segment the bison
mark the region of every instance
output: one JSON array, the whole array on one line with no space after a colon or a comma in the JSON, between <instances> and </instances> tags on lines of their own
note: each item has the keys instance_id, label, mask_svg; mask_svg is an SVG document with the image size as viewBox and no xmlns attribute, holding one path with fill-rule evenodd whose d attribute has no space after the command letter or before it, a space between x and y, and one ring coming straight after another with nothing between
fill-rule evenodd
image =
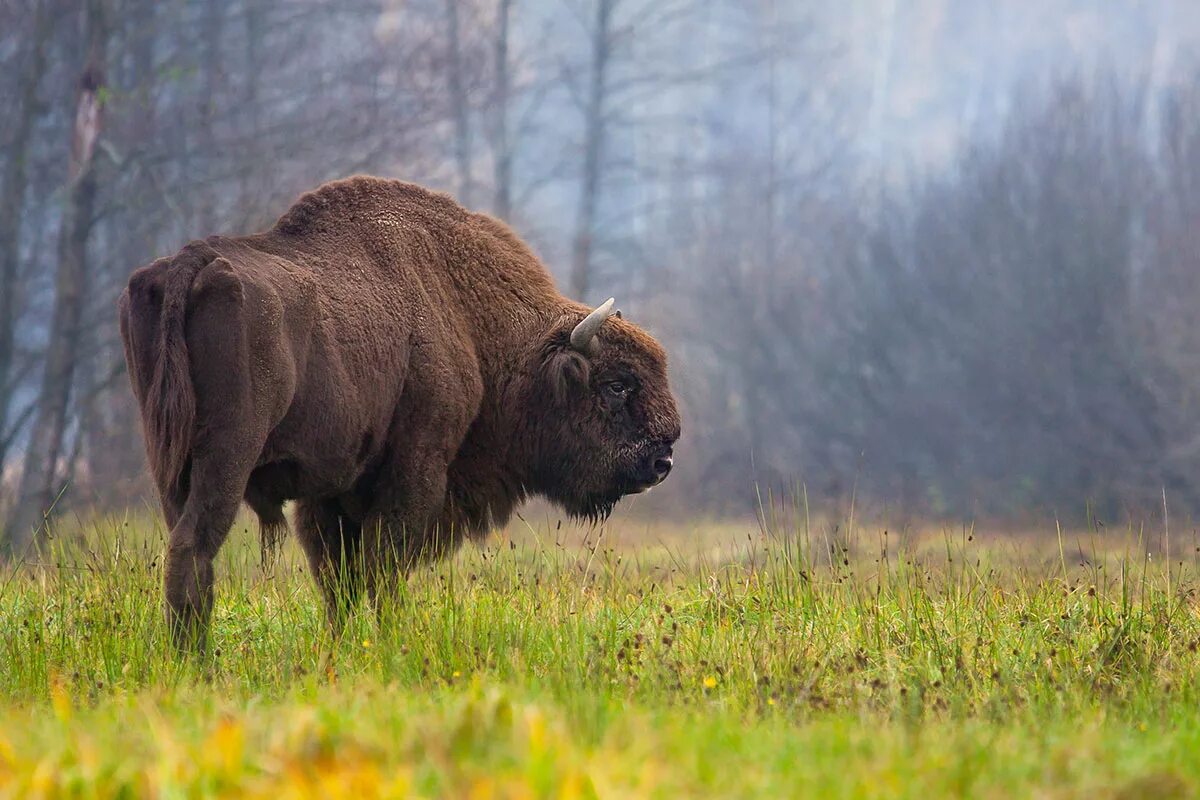
<instances>
[{"instance_id":1,"label":"bison","mask_svg":"<svg viewBox=\"0 0 1200 800\"><path fill-rule=\"evenodd\" d=\"M362 176L330 183L304 195L265 233L234 237L212 236L134 271L119 301L119 319L128 371L141 414L150 466L170 530L164 584L167 619L176 645L203 650L213 598L213 562L243 500L257 513L266 550L288 528L281 506L295 500L294 526L335 628L364 591L378 600L415 565L451 553L463 540L482 538L531 494L545 497L575 517L606 518L621 497L655 486L668 475L681 422L668 384L666 355L654 339L619 316L611 299L593 311L560 295L543 264L503 222L465 209L448 196L410 183Z\"/></svg>"}]
</instances>

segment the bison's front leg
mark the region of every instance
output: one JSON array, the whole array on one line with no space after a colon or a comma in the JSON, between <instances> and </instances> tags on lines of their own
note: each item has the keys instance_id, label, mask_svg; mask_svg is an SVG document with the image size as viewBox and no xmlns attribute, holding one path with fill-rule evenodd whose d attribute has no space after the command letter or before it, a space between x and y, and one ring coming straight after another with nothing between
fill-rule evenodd
<instances>
[{"instance_id":1,"label":"bison's front leg","mask_svg":"<svg viewBox=\"0 0 1200 800\"><path fill-rule=\"evenodd\" d=\"M298 538L308 558L310 567L325 600L328 620L335 638L340 636L345 620L356 605L365 581L361 526L345 513L340 503L336 500L303 500L298 502L295 520Z\"/></svg>"},{"instance_id":2,"label":"bison's front leg","mask_svg":"<svg viewBox=\"0 0 1200 800\"><path fill-rule=\"evenodd\" d=\"M420 563L427 562L453 551L449 533L441 531L436 524L438 513L443 505L446 486L446 465L437 461L427 461L421 465L410 463L406 473L388 484L387 489L374 503L363 524L363 536L367 586L372 603L381 619L389 608L395 605L400 584L411 569Z\"/></svg>"},{"instance_id":3,"label":"bison's front leg","mask_svg":"<svg viewBox=\"0 0 1200 800\"><path fill-rule=\"evenodd\" d=\"M430 341L414 352L402 399L394 414L388 438L387 457L367 495L368 499L362 527L364 560L367 573L367 587L378 614L395 601L396 591L407 572L419 563L449 554L457 546L461 532L442 530L436 523L444 509L449 465L458 452L479 409L484 388L471 353L453 341L440 343L448 348L439 352Z\"/></svg>"},{"instance_id":4,"label":"bison's front leg","mask_svg":"<svg viewBox=\"0 0 1200 800\"><path fill-rule=\"evenodd\" d=\"M417 565L452 553L461 539L461 531L443 530L437 523L444 509L449 459L458 451L469 420L456 418L451 423L443 419L419 429L422 435L408 437L394 446L388 461L373 489L362 527L363 549L368 591L372 602L381 618L389 607L394 606L398 590L407 573Z\"/></svg>"}]
</instances>

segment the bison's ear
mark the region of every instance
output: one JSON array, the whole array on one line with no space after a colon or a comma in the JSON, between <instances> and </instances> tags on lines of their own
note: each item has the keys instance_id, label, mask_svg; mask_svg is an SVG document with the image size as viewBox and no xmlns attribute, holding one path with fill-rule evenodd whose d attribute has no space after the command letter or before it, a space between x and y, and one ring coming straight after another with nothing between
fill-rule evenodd
<instances>
[{"instance_id":1,"label":"bison's ear","mask_svg":"<svg viewBox=\"0 0 1200 800\"><path fill-rule=\"evenodd\" d=\"M581 354L568 348L555 348L547 356L543 365L543 374L555 402L561 404L588 386L590 369L588 360Z\"/></svg>"}]
</instances>

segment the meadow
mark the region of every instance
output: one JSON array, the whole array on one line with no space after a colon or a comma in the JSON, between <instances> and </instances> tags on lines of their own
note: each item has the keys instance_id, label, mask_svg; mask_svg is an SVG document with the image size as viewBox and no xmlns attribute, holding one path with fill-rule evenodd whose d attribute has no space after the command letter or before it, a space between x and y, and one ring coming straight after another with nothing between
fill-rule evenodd
<instances>
[{"instance_id":1,"label":"meadow","mask_svg":"<svg viewBox=\"0 0 1200 800\"><path fill-rule=\"evenodd\" d=\"M239 525L220 558L211 658L179 660L170 651L159 603L161 528L148 514L62 525L36 563L0 573L0 796L75 797L323 796L454 797L1188 797L1200 789L1200 623L1196 594L1200 552L1194 531L1165 531L1161 520L1140 526L1065 531L1052 524L1013 535L960 526L891 529L879 522L815 520L801 507L788 505L757 522L646 522L618 514L601 528L578 528L535 513L444 564L413 574L396 607L380 616L363 607L336 642L326 630L318 596L293 542L269 568L261 565L253 527Z\"/></svg>"}]
</instances>

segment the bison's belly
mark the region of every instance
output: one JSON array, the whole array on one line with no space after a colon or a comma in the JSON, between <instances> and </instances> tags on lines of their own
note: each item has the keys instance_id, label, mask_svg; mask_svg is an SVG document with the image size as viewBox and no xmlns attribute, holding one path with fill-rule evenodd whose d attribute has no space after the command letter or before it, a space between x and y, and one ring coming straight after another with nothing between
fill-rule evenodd
<instances>
[{"instance_id":1,"label":"bison's belly","mask_svg":"<svg viewBox=\"0 0 1200 800\"><path fill-rule=\"evenodd\" d=\"M264 496L279 502L296 499L325 497L343 494L352 488L361 470L343 468L339 465L304 463L297 460L284 458L263 463L256 467L252 473L249 483Z\"/></svg>"},{"instance_id":2,"label":"bison's belly","mask_svg":"<svg viewBox=\"0 0 1200 800\"><path fill-rule=\"evenodd\" d=\"M372 372L389 376L399 371L396 359L366 358L359 354L334 353L326 342L317 341L284 414L269 434L259 464L264 476L281 487L281 494L291 499L331 496L351 491L363 475L374 466L396 408L398 388L380 380L366 381L345 364L346 360L379 364Z\"/></svg>"},{"instance_id":3,"label":"bison's belly","mask_svg":"<svg viewBox=\"0 0 1200 800\"><path fill-rule=\"evenodd\" d=\"M282 500L332 496L350 491L372 464L376 437L357 426L348 430L334 424L328 418L311 420L311 424L298 426L283 424L269 437L253 476L256 482L270 487L269 494Z\"/></svg>"}]
</instances>

